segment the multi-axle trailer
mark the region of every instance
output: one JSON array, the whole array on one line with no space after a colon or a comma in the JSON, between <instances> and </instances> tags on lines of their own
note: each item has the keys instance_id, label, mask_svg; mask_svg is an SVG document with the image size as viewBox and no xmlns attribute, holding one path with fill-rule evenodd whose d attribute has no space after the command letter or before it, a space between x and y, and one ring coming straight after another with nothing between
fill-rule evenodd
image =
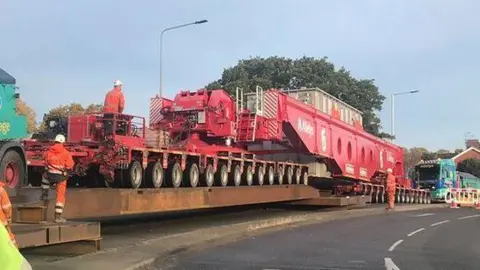
<instances>
[{"instance_id":1,"label":"multi-axle trailer","mask_svg":"<svg viewBox=\"0 0 480 270\"><path fill-rule=\"evenodd\" d=\"M363 131L361 112L319 89L306 89L283 91L273 89L265 91L257 86L255 91L245 94L242 89L237 89L235 99L222 89L215 90L181 91L171 100L157 96L151 99L149 129L145 123L145 118L117 113L112 120L104 119L102 113L70 116L64 129L67 137L67 146L73 154L76 162L74 177L70 180L71 184L89 187L145 188L214 187L289 184L302 184L330 190L336 195L371 195L374 202L385 202L384 184L387 168L392 168L397 180L399 202L429 202L429 191L412 189L409 181L404 175L402 148ZM31 183L38 186L43 169L42 155L51 142L35 139L25 141ZM113 121L114 134L107 133L106 121ZM55 127L55 120L47 126Z\"/></svg>"}]
</instances>

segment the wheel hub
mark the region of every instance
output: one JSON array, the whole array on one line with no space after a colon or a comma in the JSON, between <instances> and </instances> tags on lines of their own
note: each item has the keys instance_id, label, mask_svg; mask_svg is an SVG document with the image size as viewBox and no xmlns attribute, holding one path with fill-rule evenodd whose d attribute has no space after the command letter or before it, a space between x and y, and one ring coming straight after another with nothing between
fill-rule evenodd
<instances>
[{"instance_id":1,"label":"wheel hub","mask_svg":"<svg viewBox=\"0 0 480 270\"><path fill-rule=\"evenodd\" d=\"M18 169L16 167L13 163L9 163L8 165L7 163L6 169L4 175L4 180L7 186L7 187L11 188L15 187L18 183L18 179L19 175Z\"/></svg>"}]
</instances>

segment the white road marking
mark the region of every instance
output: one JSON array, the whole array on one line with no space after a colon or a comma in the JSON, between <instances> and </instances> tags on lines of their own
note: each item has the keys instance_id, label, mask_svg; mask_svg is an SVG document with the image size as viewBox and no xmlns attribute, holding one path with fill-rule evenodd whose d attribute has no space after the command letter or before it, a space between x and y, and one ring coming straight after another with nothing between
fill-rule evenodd
<instances>
[{"instance_id":1,"label":"white road marking","mask_svg":"<svg viewBox=\"0 0 480 270\"><path fill-rule=\"evenodd\" d=\"M391 258L385 258L385 264L386 270L400 270L395 264L392 260Z\"/></svg>"},{"instance_id":2,"label":"white road marking","mask_svg":"<svg viewBox=\"0 0 480 270\"><path fill-rule=\"evenodd\" d=\"M391 246L390 247L388 250L388 251L392 252L397 246L403 242L403 241L404 240L400 239Z\"/></svg>"},{"instance_id":3,"label":"white road marking","mask_svg":"<svg viewBox=\"0 0 480 270\"><path fill-rule=\"evenodd\" d=\"M478 217L480 217L480 214L475 215L467 216L466 216L458 218L460 220L473 218Z\"/></svg>"},{"instance_id":4,"label":"white road marking","mask_svg":"<svg viewBox=\"0 0 480 270\"><path fill-rule=\"evenodd\" d=\"M421 228L412 232L407 235L409 237L415 234L424 230L425 230L425 228Z\"/></svg>"},{"instance_id":5,"label":"white road marking","mask_svg":"<svg viewBox=\"0 0 480 270\"><path fill-rule=\"evenodd\" d=\"M425 214L421 214L414 216L416 217L420 217L431 216L435 214L433 213L423 213Z\"/></svg>"},{"instance_id":6,"label":"white road marking","mask_svg":"<svg viewBox=\"0 0 480 270\"><path fill-rule=\"evenodd\" d=\"M443 224L449 222L449 220L445 220L443 221L439 221L441 222L434 223L430 225L432 227Z\"/></svg>"}]
</instances>

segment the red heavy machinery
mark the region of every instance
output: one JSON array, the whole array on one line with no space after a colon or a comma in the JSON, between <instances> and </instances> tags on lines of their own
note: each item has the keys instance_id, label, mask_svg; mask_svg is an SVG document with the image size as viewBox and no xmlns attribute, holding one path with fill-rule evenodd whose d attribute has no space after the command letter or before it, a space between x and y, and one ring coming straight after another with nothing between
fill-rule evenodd
<instances>
[{"instance_id":1,"label":"red heavy machinery","mask_svg":"<svg viewBox=\"0 0 480 270\"><path fill-rule=\"evenodd\" d=\"M402 148L375 137L362 129L362 119L359 111L318 89L306 89L283 91L273 89L265 91L258 86L254 92L244 95L242 89L237 89L236 100L223 90L182 91L172 100L159 97L152 98L150 109L150 128L146 129L145 118L126 115L116 115L113 121L117 131L111 135L105 133L104 120L101 114L90 114L69 116L66 145L73 153L76 164L73 184L91 187L96 186L141 188L216 186L264 185L283 184L309 184L320 189L331 189L335 195L351 195L356 194L371 195L373 202L383 202L385 197L383 186L386 168L392 168L398 180L397 202L429 203L429 191L412 189L409 180L404 177ZM25 141L30 176L34 185L38 183L43 169L42 156L50 142L32 139ZM169 135L159 139L166 131Z\"/></svg>"}]
</instances>

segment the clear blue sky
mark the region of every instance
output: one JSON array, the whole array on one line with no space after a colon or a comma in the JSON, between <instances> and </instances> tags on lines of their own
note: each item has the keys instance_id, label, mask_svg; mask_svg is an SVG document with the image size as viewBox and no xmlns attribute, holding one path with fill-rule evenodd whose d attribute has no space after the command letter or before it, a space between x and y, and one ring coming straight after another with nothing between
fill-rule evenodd
<instances>
[{"instance_id":1,"label":"clear blue sky","mask_svg":"<svg viewBox=\"0 0 480 270\"><path fill-rule=\"evenodd\" d=\"M374 78L381 91L387 98L380 115L386 132L390 131L390 93L418 88L422 93L396 98L396 123L397 143L406 147L423 146L433 150L440 148L452 149L464 146L463 138L466 131L480 136L479 110L480 40L480 1L470 0L375 1L279 0L217 0L137 1L113 0L53 1L2 0L0 4L1 16L0 66L17 78L22 97L35 109L39 117L52 107L74 101L82 103L102 102L106 91L110 89L115 78L123 81L128 113L148 116L149 98L157 93L159 82L159 68L158 39L162 28L197 20L208 19L210 23L169 32L165 35L164 52L164 89L168 97L180 89L197 89L220 77L222 70L249 56L269 56L276 55L294 58L304 56L327 57L339 67L344 65L355 77Z\"/></svg>"}]
</instances>

